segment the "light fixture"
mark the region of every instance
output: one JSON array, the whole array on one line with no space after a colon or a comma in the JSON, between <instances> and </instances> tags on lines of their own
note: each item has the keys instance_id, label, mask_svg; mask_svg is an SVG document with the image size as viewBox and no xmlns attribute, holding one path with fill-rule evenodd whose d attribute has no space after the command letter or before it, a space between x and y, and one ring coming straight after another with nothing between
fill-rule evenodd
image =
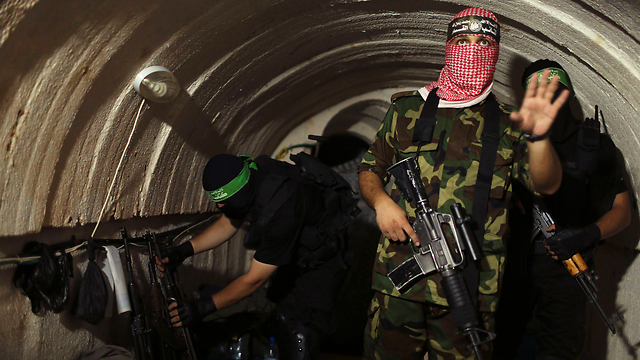
<instances>
[{"instance_id":1,"label":"light fixture","mask_svg":"<svg viewBox=\"0 0 640 360\"><path fill-rule=\"evenodd\" d=\"M138 73L133 84L135 91L147 100L160 103L168 102L174 99L178 94L180 90L180 85L175 77L167 68L160 66L151 66Z\"/></svg>"}]
</instances>

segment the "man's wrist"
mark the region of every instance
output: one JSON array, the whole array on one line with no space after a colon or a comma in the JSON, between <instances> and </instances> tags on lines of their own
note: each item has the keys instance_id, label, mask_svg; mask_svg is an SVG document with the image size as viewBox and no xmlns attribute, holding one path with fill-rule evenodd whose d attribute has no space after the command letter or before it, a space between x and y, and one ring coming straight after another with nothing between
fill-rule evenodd
<instances>
[{"instance_id":1,"label":"man's wrist","mask_svg":"<svg viewBox=\"0 0 640 360\"><path fill-rule=\"evenodd\" d=\"M193 246L190 241L187 241L178 246L178 248L185 258L189 257L194 255L194 250Z\"/></svg>"},{"instance_id":2,"label":"man's wrist","mask_svg":"<svg viewBox=\"0 0 640 360\"><path fill-rule=\"evenodd\" d=\"M542 140L543 140L549 137L549 132L545 133L545 134L537 136L526 134L524 134L524 137L526 141L532 142L536 142Z\"/></svg>"},{"instance_id":3,"label":"man's wrist","mask_svg":"<svg viewBox=\"0 0 640 360\"><path fill-rule=\"evenodd\" d=\"M199 312L201 316L205 316L214 312L217 311L217 307L214 302L212 298L212 296L207 296L205 297L200 299L200 300L197 304L198 312Z\"/></svg>"},{"instance_id":4,"label":"man's wrist","mask_svg":"<svg viewBox=\"0 0 640 360\"><path fill-rule=\"evenodd\" d=\"M588 235L589 240L590 244L591 244L600 240L601 238L601 231L598 225L594 223L586 227L585 229Z\"/></svg>"}]
</instances>

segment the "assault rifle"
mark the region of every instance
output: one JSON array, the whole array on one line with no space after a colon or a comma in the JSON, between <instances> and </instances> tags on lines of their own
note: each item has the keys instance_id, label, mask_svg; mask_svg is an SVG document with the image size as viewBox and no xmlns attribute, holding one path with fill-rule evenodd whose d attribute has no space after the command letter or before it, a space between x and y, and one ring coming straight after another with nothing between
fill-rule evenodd
<instances>
[{"instance_id":1,"label":"assault rifle","mask_svg":"<svg viewBox=\"0 0 640 360\"><path fill-rule=\"evenodd\" d=\"M413 227L419 238L420 248L417 253L412 242L411 245L414 255L405 261L387 274L396 289L400 290L419 277L433 273L437 271L442 277L441 284L451 311L457 331L467 337L470 343L469 347L475 352L477 359L482 359L479 349L480 345L495 338L495 334L480 328L475 305L472 301L462 275L458 270L465 261L465 249L469 254L474 262L479 258L479 253L473 241L472 234L469 224L470 218L463 215L463 208L457 203L450 206L453 215L435 212L429 205L427 195L419 175L420 172L415 158L407 158L397 163L388 169L389 173L395 177L397 186L406 200L414 203L416 209ZM453 254L443 230L443 225L448 225L452 232L454 240L454 252ZM473 266L470 262L467 266Z\"/></svg>"},{"instance_id":2,"label":"assault rifle","mask_svg":"<svg viewBox=\"0 0 640 360\"><path fill-rule=\"evenodd\" d=\"M593 272L587 266L580 253L577 253L569 259L563 261L563 264L578 283L600 317L605 323L613 334L616 334L615 322L622 319L622 315L616 316L609 318L605 315L603 310L597 301L597 296L598 290L595 283ZM547 231L548 228L555 224L549 213L541 208L538 204L533 204L534 227L533 228L532 239L540 233L547 239L555 235L555 230Z\"/></svg>"},{"instance_id":3,"label":"assault rifle","mask_svg":"<svg viewBox=\"0 0 640 360\"><path fill-rule=\"evenodd\" d=\"M133 274L132 263L127 234L125 228L121 228L121 235L124 241L125 257L125 270L127 281L128 290L131 306L131 325L134 342L135 359L140 360L152 359L152 353L149 342L148 336L150 332L144 310L138 294L137 288L134 279Z\"/></svg>"},{"instance_id":4,"label":"assault rifle","mask_svg":"<svg viewBox=\"0 0 640 360\"><path fill-rule=\"evenodd\" d=\"M150 277L149 290L149 295L151 302L151 315L150 322L151 326L159 336L161 341L156 341L156 347L159 348L163 360L177 359L176 353L181 353L187 349L184 337L180 336L170 323L164 295L156 273L156 264L152 242L152 238L148 230L144 237L147 242L149 254L149 259L148 268Z\"/></svg>"},{"instance_id":5,"label":"assault rifle","mask_svg":"<svg viewBox=\"0 0 640 360\"><path fill-rule=\"evenodd\" d=\"M162 292L157 296L161 298L156 301L163 303L163 310L165 310L168 303L176 301L176 299L182 299L182 295L177 285L177 275L175 269L165 266L164 275L159 283ZM196 360L196 352L192 342L191 334L188 328L183 326L178 328L173 328L179 339L169 335L166 331L159 334L166 340L171 340L167 342L176 350L182 350L186 349L191 360ZM155 255L160 261L162 257L161 252L156 240L155 234L151 234L149 241L150 257L153 257L152 244L155 251ZM168 322L169 317L166 313L167 322L162 325L158 324L158 328L163 328ZM155 275L155 265L153 270ZM162 298L163 294L167 297Z\"/></svg>"}]
</instances>

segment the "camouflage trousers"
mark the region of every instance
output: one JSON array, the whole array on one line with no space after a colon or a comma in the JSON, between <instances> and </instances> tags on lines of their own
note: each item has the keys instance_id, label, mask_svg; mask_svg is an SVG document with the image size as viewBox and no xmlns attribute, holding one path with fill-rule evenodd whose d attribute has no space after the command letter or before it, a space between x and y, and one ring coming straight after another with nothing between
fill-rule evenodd
<instances>
[{"instance_id":1,"label":"camouflage trousers","mask_svg":"<svg viewBox=\"0 0 640 360\"><path fill-rule=\"evenodd\" d=\"M423 359L433 360L466 359L475 359L474 352L467 349L469 342L464 336L456 333L455 325L447 307L438 306L430 303L415 302L387 295L376 291L368 311L369 318L364 337L364 359L378 360ZM483 313L479 314L484 325L484 329L493 332L494 328L493 313ZM481 345L482 358L491 359L491 342Z\"/></svg>"}]
</instances>

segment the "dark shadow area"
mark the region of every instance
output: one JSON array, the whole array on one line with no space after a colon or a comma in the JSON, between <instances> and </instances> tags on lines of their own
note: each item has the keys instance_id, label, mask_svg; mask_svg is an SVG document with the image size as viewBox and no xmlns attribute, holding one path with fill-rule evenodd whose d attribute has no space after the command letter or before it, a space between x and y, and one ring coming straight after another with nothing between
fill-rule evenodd
<instances>
[{"instance_id":1,"label":"dark shadow area","mask_svg":"<svg viewBox=\"0 0 640 360\"><path fill-rule=\"evenodd\" d=\"M361 154L368 149L369 145L363 140L347 132L341 132L328 136L325 141L320 142L317 154L318 159L329 166L334 167L348 162L357 158L361 160Z\"/></svg>"},{"instance_id":2,"label":"dark shadow area","mask_svg":"<svg viewBox=\"0 0 640 360\"><path fill-rule=\"evenodd\" d=\"M380 236L380 232L375 222L375 213L360 199L359 206L362 211L354 220L349 229L349 245L352 256L352 263L337 299L336 310L338 322L335 333L323 344L323 348L326 353L361 356L363 348L364 329L367 322L367 309L373 295L371 287L373 265ZM320 160L330 165L349 182L358 195L360 194L357 178L357 168L365 151L369 148L369 144L358 137L348 133L336 133L320 144L318 156Z\"/></svg>"}]
</instances>

